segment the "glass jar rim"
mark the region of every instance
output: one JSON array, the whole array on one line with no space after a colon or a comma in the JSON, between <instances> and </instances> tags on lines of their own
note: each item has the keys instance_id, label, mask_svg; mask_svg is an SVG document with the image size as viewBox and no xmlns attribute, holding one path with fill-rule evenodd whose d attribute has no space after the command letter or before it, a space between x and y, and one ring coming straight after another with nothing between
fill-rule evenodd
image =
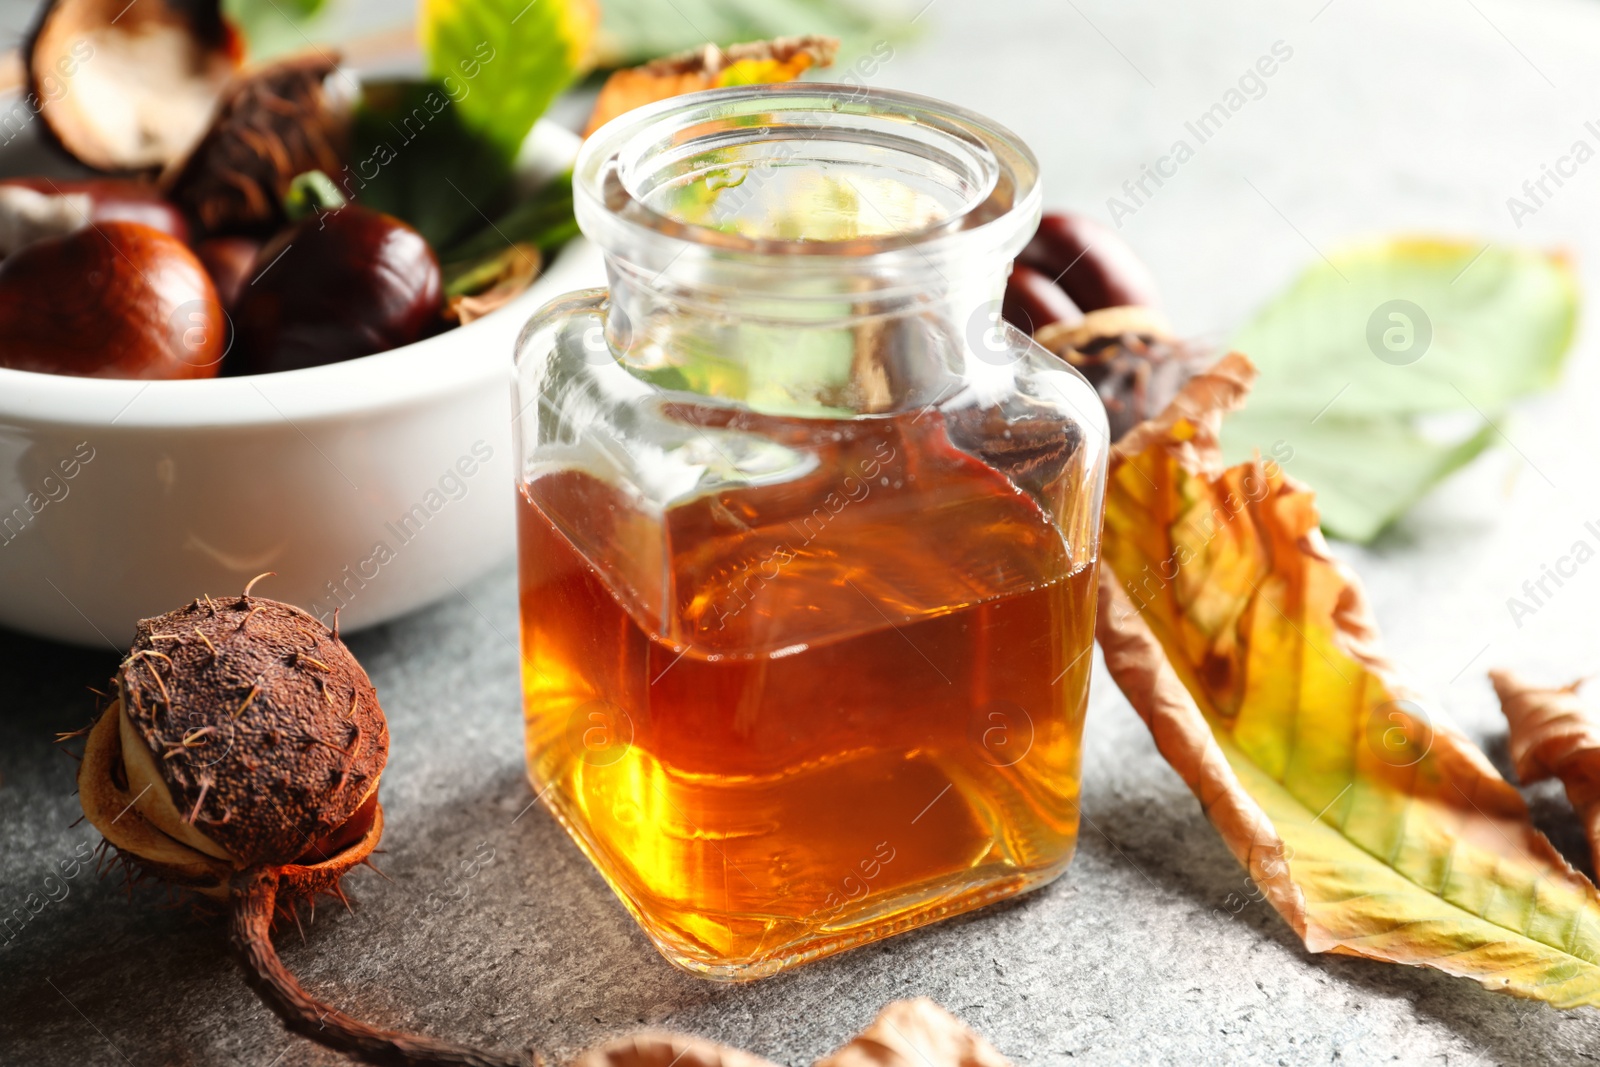
<instances>
[{"instance_id":1,"label":"glass jar rim","mask_svg":"<svg viewBox=\"0 0 1600 1067\"><path fill-rule=\"evenodd\" d=\"M584 142L574 169L575 206L580 227L609 254L644 264L670 263L691 250L749 268L838 270L841 263L920 261L936 272L941 263L959 264L1013 257L1030 236L1040 210L1041 196L1037 160L1021 139L1005 127L966 109L913 93L839 84L804 82L713 89L674 97L626 113L601 127ZM768 140L779 144L784 132L816 129L816 134L799 140L848 141L938 163L959 178L961 202L924 226L838 240L779 238L732 232L674 216L647 203L641 188L655 171L689 156L697 147Z\"/></svg>"}]
</instances>

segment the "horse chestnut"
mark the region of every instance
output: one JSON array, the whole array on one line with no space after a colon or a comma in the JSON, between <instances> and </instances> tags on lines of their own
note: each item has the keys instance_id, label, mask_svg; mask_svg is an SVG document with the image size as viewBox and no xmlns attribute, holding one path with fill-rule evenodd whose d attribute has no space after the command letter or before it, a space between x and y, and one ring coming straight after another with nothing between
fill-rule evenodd
<instances>
[{"instance_id":1,"label":"horse chestnut","mask_svg":"<svg viewBox=\"0 0 1600 1067\"><path fill-rule=\"evenodd\" d=\"M1083 313L1053 279L1021 263L1015 263L1008 279L1002 306L1002 314L1005 320L1030 334L1047 325L1059 322L1075 325L1083 320Z\"/></svg>"},{"instance_id":2,"label":"horse chestnut","mask_svg":"<svg viewBox=\"0 0 1600 1067\"><path fill-rule=\"evenodd\" d=\"M211 276L223 307L230 312L235 308L248 282L252 279L255 263L262 243L252 238L241 236L220 236L203 239L195 248L196 254Z\"/></svg>"},{"instance_id":3,"label":"horse chestnut","mask_svg":"<svg viewBox=\"0 0 1600 1067\"><path fill-rule=\"evenodd\" d=\"M239 340L233 373L256 374L310 367L352 359L408 344L427 336L439 323L442 300L441 270L434 253L420 233L398 219L353 203L301 219L263 247L235 311Z\"/></svg>"},{"instance_id":4,"label":"horse chestnut","mask_svg":"<svg viewBox=\"0 0 1600 1067\"><path fill-rule=\"evenodd\" d=\"M1034 237L1017 258L1020 263L1055 279L1077 307L1086 313L1111 307L1136 305L1155 307L1160 301L1152 273L1116 232L1087 216L1065 213L1046 213Z\"/></svg>"},{"instance_id":5,"label":"horse chestnut","mask_svg":"<svg viewBox=\"0 0 1600 1067\"><path fill-rule=\"evenodd\" d=\"M80 376L143 379L213 378L226 348L226 321L210 278L188 246L166 233L135 222L108 222L31 243L0 261L0 367Z\"/></svg>"},{"instance_id":6,"label":"horse chestnut","mask_svg":"<svg viewBox=\"0 0 1600 1067\"><path fill-rule=\"evenodd\" d=\"M244 40L216 0L147 0L123 4L99 0L47 0L21 50L28 81L28 99L50 136L76 160L101 172L155 171L170 165L204 133L221 91L246 58Z\"/></svg>"}]
</instances>

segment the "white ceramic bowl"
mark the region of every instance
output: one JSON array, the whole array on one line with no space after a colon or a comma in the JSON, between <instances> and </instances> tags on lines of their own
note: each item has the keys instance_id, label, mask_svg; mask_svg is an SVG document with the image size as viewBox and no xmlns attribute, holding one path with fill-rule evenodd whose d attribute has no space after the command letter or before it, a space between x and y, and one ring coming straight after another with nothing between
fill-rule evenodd
<instances>
[{"instance_id":1,"label":"white ceramic bowl","mask_svg":"<svg viewBox=\"0 0 1600 1067\"><path fill-rule=\"evenodd\" d=\"M515 338L528 316L549 298L604 282L599 253L581 238L568 245L526 294L482 320L406 347L334 365L253 377L147 382L77 378L0 369L0 626L75 643L126 648L138 619L170 610L200 594L236 594L260 572L275 571L256 591L303 607L331 622L336 607L345 631L376 624L448 595L510 554L514 544L510 382ZM568 165L579 142L566 130L541 122L524 148L523 161L548 172Z\"/></svg>"}]
</instances>

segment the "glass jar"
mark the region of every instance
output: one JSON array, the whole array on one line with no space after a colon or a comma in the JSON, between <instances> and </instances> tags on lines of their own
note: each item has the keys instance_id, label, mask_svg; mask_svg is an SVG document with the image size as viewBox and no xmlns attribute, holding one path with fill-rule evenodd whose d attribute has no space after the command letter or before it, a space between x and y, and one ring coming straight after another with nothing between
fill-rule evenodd
<instances>
[{"instance_id":1,"label":"glass jar","mask_svg":"<svg viewBox=\"0 0 1600 1067\"><path fill-rule=\"evenodd\" d=\"M1041 216L1036 161L1013 134L975 114L906 93L794 84L718 90L676 98L620 117L587 140L574 175L578 222L605 253L610 288L573 293L542 308L519 339L516 376L523 681L530 776L536 790L670 961L707 978L748 979L1006 898L1050 881L1065 869L1077 840L1080 743L1088 683L1107 438L1102 404L1081 376L998 318L1006 272Z\"/></svg>"}]
</instances>

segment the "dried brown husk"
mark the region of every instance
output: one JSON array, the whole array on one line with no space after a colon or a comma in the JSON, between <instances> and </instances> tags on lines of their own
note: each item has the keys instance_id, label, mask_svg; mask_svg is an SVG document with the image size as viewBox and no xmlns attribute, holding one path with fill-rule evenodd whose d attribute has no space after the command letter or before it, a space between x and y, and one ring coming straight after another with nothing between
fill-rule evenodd
<instances>
[{"instance_id":1,"label":"dried brown husk","mask_svg":"<svg viewBox=\"0 0 1600 1067\"><path fill-rule=\"evenodd\" d=\"M200 599L176 611L140 622L135 641L117 676L124 764L131 778L152 786L138 806L149 817L159 808L181 817L175 836L195 848L245 865L294 863L317 842L339 828L374 795L387 754L388 732L373 686L355 658L330 628L298 608L261 597Z\"/></svg>"},{"instance_id":2,"label":"dried brown husk","mask_svg":"<svg viewBox=\"0 0 1600 1067\"><path fill-rule=\"evenodd\" d=\"M766 1059L704 1039L667 1033L644 1032L615 1040L585 1052L571 1062L569 1067L777 1067Z\"/></svg>"},{"instance_id":3,"label":"dried brown husk","mask_svg":"<svg viewBox=\"0 0 1600 1067\"><path fill-rule=\"evenodd\" d=\"M526 1060L365 1025L308 994L282 963L271 942L273 922L321 892L346 901L339 882L355 865L367 862L382 834L383 820L376 789L387 751L387 730L370 681L334 631L298 608L250 595L249 586L241 598L207 599L139 624L137 638L116 679L118 695L91 728L79 776L84 812L126 863L146 875L228 902L230 945L249 983L290 1030L364 1061L387 1064L510 1067Z\"/></svg>"},{"instance_id":4,"label":"dried brown husk","mask_svg":"<svg viewBox=\"0 0 1600 1067\"><path fill-rule=\"evenodd\" d=\"M161 182L168 195L198 220L204 232L239 231L266 232L286 222L282 202L291 181L299 174L316 169L335 177L345 167L351 118L350 101L332 76L338 71L339 55L319 49L291 56L239 74L223 91L212 123L191 153L164 174Z\"/></svg>"},{"instance_id":5,"label":"dried brown husk","mask_svg":"<svg viewBox=\"0 0 1600 1067\"><path fill-rule=\"evenodd\" d=\"M117 694L89 732L78 784L86 815L125 860L150 875L210 896L226 897L232 877L257 865L277 866L299 894L331 889L341 875L370 855L383 831L376 790L387 753L388 732L371 682L334 632L299 608L248 595L215 602L209 597L138 625L135 641L113 681Z\"/></svg>"},{"instance_id":6,"label":"dried brown husk","mask_svg":"<svg viewBox=\"0 0 1600 1067\"><path fill-rule=\"evenodd\" d=\"M888 1003L868 1028L835 1052L817 1061L814 1067L1010 1067L1010 1062L967 1025L931 1000L921 997ZM587 1052L572 1062L571 1067L774 1067L770 1060L695 1037L647 1032L614 1041Z\"/></svg>"},{"instance_id":7,"label":"dried brown husk","mask_svg":"<svg viewBox=\"0 0 1600 1067\"><path fill-rule=\"evenodd\" d=\"M1080 322L1049 323L1035 332L1036 341L1080 371L1099 394L1107 413L1111 441L1118 441L1141 422L1155 417L1177 398L1183 386L1211 362L1212 353L1202 345L1175 337L1161 312L1142 306L1123 306L1088 312Z\"/></svg>"},{"instance_id":8,"label":"dried brown husk","mask_svg":"<svg viewBox=\"0 0 1600 1067\"><path fill-rule=\"evenodd\" d=\"M845 1046L817 1063L815 1067L1010 1067L1010 1062L963 1022L926 997L890 1002L884 1007L872 1025Z\"/></svg>"}]
</instances>

